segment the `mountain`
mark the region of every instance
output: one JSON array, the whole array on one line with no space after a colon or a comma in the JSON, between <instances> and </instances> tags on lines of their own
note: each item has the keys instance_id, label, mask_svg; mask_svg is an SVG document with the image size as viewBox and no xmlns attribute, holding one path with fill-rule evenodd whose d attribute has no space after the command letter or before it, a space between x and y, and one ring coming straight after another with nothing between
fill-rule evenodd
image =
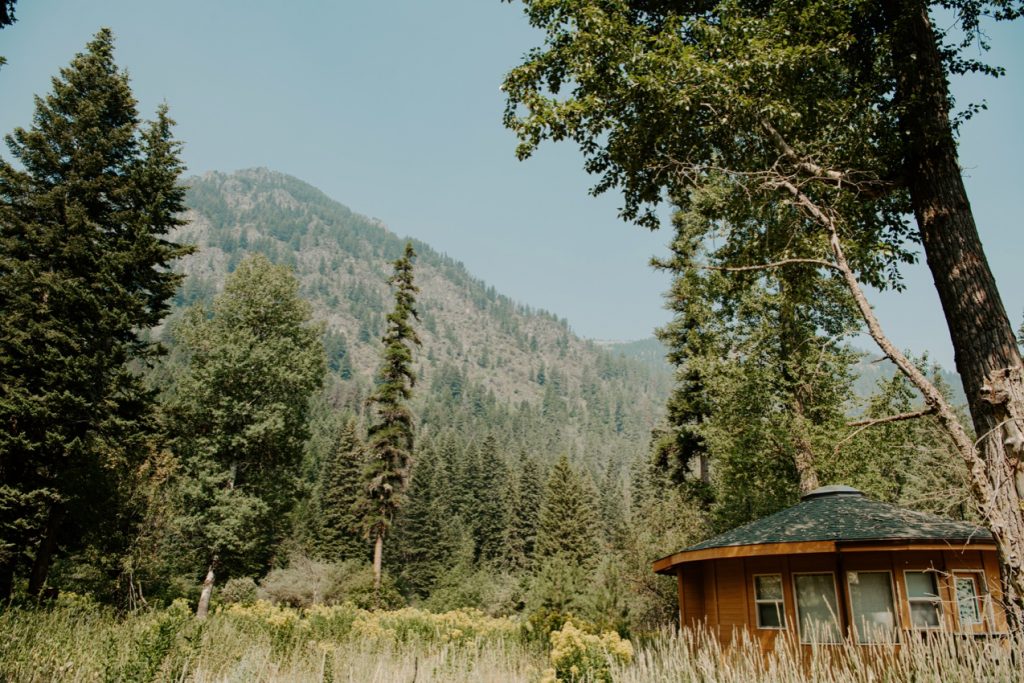
<instances>
[{"instance_id":1,"label":"mountain","mask_svg":"<svg viewBox=\"0 0 1024 683\"><path fill-rule=\"evenodd\" d=\"M854 367L855 379L853 387L856 395L865 399L877 390L879 383L891 379L897 371L896 366L886 358L882 357L879 352L863 352L863 357ZM949 391L949 396L954 405L966 406L967 402L960 377L956 372L935 366L930 374L935 375L940 385L947 387Z\"/></svg>"},{"instance_id":2,"label":"mountain","mask_svg":"<svg viewBox=\"0 0 1024 683\"><path fill-rule=\"evenodd\" d=\"M416 355L419 378L416 403L423 430L438 432L472 423L480 433L497 431L510 448L533 451L548 462L564 451L596 468L606 462L624 462L645 451L651 429L660 418L671 384L671 369L623 347L605 347L580 338L558 316L517 303L469 273L463 264L416 240L411 240L418 254L415 273L422 344ZM406 242L376 219L362 216L294 177L260 168L228 174L210 173L189 180L187 224L176 233L175 240L198 245L198 251L181 262L178 269L187 276L175 303L178 309L210 300L245 254L257 252L294 268L303 296L312 303L316 318L325 324L325 341L334 378L336 401L358 411L377 367L381 336L392 301L386 278Z\"/></svg>"}]
</instances>

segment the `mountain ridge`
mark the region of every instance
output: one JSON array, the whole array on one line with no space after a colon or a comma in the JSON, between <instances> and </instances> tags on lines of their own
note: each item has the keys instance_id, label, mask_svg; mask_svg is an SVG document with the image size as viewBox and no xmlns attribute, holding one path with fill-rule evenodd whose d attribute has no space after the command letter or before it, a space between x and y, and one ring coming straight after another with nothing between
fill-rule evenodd
<instances>
[{"instance_id":1,"label":"mountain ridge","mask_svg":"<svg viewBox=\"0 0 1024 683\"><path fill-rule=\"evenodd\" d=\"M415 276L420 292L416 304L421 318L417 329L423 342L415 357L419 384L433 392L462 392L471 385L478 401L557 424L557 435L550 450L599 451L599 460L627 461L645 449L651 430L661 418L672 381L671 369L635 359L574 334L565 318L514 301L469 272L465 265L417 239L410 239L418 253ZM197 302L209 302L246 253L261 253L294 269L303 297L312 303L315 318L324 322L329 361L336 375L357 392L369 387L379 359L379 340L392 302L387 282L393 260L400 255L406 241L378 220L361 215L298 178L266 169L248 169L231 173L211 172L189 179L187 223L173 235L177 241L198 244L198 251L182 260L177 269L187 276L176 301L178 311Z\"/></svg>"}]
</instances>

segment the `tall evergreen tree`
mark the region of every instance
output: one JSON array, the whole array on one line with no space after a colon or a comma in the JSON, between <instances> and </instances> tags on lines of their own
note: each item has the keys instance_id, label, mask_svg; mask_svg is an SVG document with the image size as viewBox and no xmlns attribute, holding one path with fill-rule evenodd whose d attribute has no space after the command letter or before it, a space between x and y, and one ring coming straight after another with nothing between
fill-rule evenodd
<instances>
[{"instance_id":1,"label":"tall evergreen tree","mask_svg":"<svg viewBox=\"0 0 1024 683\"><path fill-rule=\"evenodd\" d=\"M37 99L31 129L18 128L5 139L20 168L0 159L0 383L4 388L0 402L0 599L10 594L13 576L30 559L29 590L42 590L55 554L80 544L104 521L115 517L119 484L146 450L138 440L147 431L153 398L127 363L151 358L158 349L138 333L159 323L180 280L169 267L190 249L168 242L165 235L181 223L184 190L177 185L182 168L165 107L150 126L141 126L126 74L114 64L112 34L104 28L53 82L53 93Z\"/></svg>"},{"instance_id":2,"label":"tall evergreen tree","mask_svg":"<svg viewBox=\"0 0 1024 683\"><path fill-rule=\"evenodd\" d=\"M450 490L446 464L440 456L436 443L420 450L414 467L407 501L396 524L397 572L404 588L416 596L426 597L431 588L449 565L456 550L460 536L457 529L450 523L451 517L448 501Z\"/></svg>"},{"instance_id":3,"label":"tall evergreen tree","mask_svg":"<svg viewBox=\"0 0 1024 683\"><path fill-rule=\"evenodd\" d=\"M617 463L610 461L605 466L599 491L600 517L599 521L604 544L609 549L622 548L626 533L625 496L622 484L621 471Z\"/></svg>"},{"instance_id":4,"label":"tall evergreen tree","mask_svg":"<svg viewBox=\"0 0 1024 683\"><path fill-rule=\"evenodd\" d=\"M298 283L288 268L274 265L260 254L242 261L214 302L212 316L195 307L175 332L190 361L171 401L176 449L184 462L182 535L190 541L186 559L203 563L207 571L196 616L206 615L217 572L246 575L266 570L275 548L286 532L287 513L293 504L304 442L308 435L307 412L311 395L321 384L326 366L320 328L310 324L310 305L298 296Z\"/></svg>"},{"instance_id":5,"label":"tall evergreen tree","mask_svg":"<svg viewBox=\"0 0 1024 683\"><path fill-rule=\"evenodd\" d=\"M419 345L420 341L411 321L419 319L415 307L415 297L418 290L413 281L413 263L416 255L411 243L407 243L402 257L393 262L394 272L389 282L394 289L395 307L387 317L387 328L383 337L382 363L377 375L377 388L367 401L374 411L368 433L368 463L366 471L367 489L363 503L365 528L374 542L373 565L376 590L380 590L384 539L390 530L409 480L414 444L414 417L408 405L416 378L412 363L412 345Z\"/></svg>"},{"instance_id":6,"label":"tall evergreen tree","mask_svg":"<svg viewBox=\"0 0 1024 683\"><path fill-rule=\"evenodd\" d=\"M563 455L552 469L548 477L538 521L536 548L536 557L545 559L557 556L575 565L585 565L597 554L598 546L595 501L596 497L578 473L570 466L567 456Z\"/></svg>"},{"instance_id":7,"label":"tall evergreen tree","mask_svg":"<svg viewBox=\"0 0 1024 683\"><path fill-rule=\"evenodd\" d=\"M522 511L521 484L518 478L508 477L502 496L506 507L507 515L504 533L502 541L501 566L506 569L515 572L526 569L527 563L525 526Z\"/></svg>"},{"instance_id":8,"label":"tall evergreen tree","mask_svg":"<svg viewBox=\"0 0 1024 683\"><path fill-rule=\"evenodd\" d=\"M523 538L523 548L528 565L535 554L540 511L543 502L544 488L544 481L536 459L529 455L525 455L522 460L519 482L519 493L520 505L516 512L517 525Z\"/></svg>"},{"instance_id":9,"label":"tall evergreen tree","mask_svg":"<svg viewBox=\"0 0 1024 683\"><path fill-rule=\"evenodd\" d=\"M472 518L475 540L475 557L477 561L494 562L501 556L506 528L506 514L505 502L501 494L505 489L507 474L505 464L497 450L497 443L493 435L487 435L476 450L477 469L479 474L478 487L474 492L475 504Z\"/></svg>"},{"instance_id":10,"label":"tall evergreen tree","mask_svg":"<svg viewBox=\"0 0 1024 683\"><path fill-rule=\"evenodd\" d=\"M317 554L330 561L365 558L366 554L356 510L364 483L365 450L357 431L357 424L354 418L348 418L339 431L334 446L323 460L316 487L315 508L318 515L318 532L315 545Z\"/></svg>"},{"instance_id":11,"label":"tall evergreen tree","mask_svg":"<svg viewBox=\"0 0 1024 683\"><path fill-rule=\"evenodd\" d=\"M12 24L16 21L15 10L16 0L0 0L0 29L1 29ZM0 58L0 64L2 64L2 58Z\"/></svg>"}]
</instances>

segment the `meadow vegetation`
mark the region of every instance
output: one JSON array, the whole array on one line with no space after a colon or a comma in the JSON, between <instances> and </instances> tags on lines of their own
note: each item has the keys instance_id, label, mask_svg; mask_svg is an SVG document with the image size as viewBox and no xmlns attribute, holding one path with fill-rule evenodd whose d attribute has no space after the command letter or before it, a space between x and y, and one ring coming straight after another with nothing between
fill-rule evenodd
<instances>
[{"instance_id":1,"label":"meadow vegetation","mask_svg":"<svg viewBox=\"0 0 1024 683\"><path fill-rule=\"evenodd\" d=\"M613 632L596 633L586 622L571 622L539 639L519 619L489 616L472 608L436 614L415 608L371 612L348 604L295 608L262 601L216 605L207 620L194 620L190 605L180 600L163 609L138 611L124 616L77 594L65 594L47 608L10 608L0 615L0 679L7 681L351 681L388 683L413 681L578 682L657 683L663 681L769 682L812 681L856 682L879 681L1010 681L1021 679L1020 654L1024 645L1016 636L1007 641L963 639L944 635L906 640L898 650L848 645L816 648L801 658L782 641L775 652L763 658L757 644L744 637L724 649L708 631L664 629L626 639Z\"/></svg>"}]
</instances>

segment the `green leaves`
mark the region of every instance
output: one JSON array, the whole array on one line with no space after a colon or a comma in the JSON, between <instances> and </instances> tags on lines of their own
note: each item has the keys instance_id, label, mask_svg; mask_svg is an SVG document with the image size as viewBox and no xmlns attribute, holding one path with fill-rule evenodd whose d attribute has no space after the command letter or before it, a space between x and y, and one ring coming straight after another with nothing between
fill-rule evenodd
<instances>
[{"instance_id":1,"label":"green leaves","mask_svg":"<svg viewBox=\"0 0 1024 683\"><path fill-rule=\"evenodd\" d=\"M263 568L284 532L285 514L294 502L295 482L308 429L306 419L310 395L319 388L326 367L320 327L310 323L310 305L298 297L298 285L290 270L259 255L246 258L229 278L209 313L195 307L176 329L177 340L188 357L188 367L179 381L169 407L173 419L176 450L185 462L187 482L184 491L186 516L193 519L190 544L200 563L217 554L229 572Z\"/></svg>"}]
</instances>

